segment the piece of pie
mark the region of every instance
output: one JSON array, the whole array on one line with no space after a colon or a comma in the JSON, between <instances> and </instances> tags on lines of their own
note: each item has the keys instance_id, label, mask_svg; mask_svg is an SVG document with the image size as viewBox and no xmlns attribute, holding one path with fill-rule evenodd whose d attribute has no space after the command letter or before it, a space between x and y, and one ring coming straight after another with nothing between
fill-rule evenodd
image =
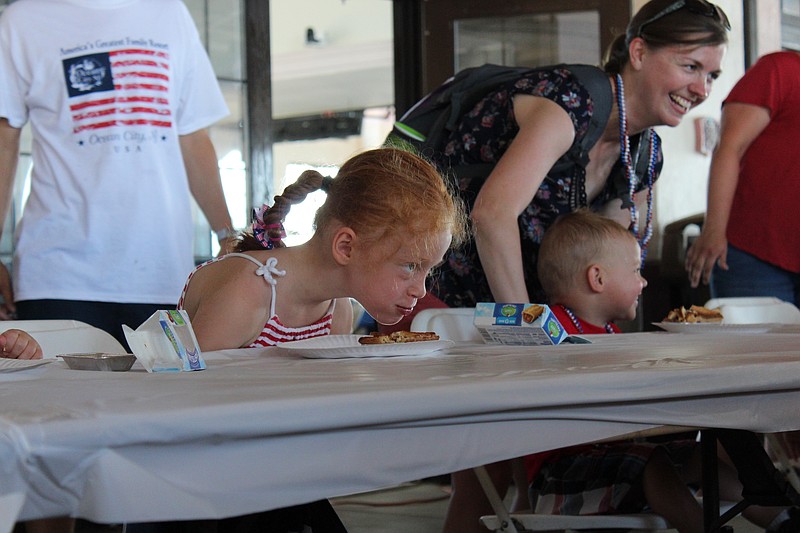
<instances>
[{"instance_id":1,"label":"piece of pie","mask_svg":"<svg viewBox=\"0 0 800 533\"><path fill-rule=\"evenodd\" d=\"M433 332L423 332L397 331L387 334L382 334L374 332L367 336L364 336L358 339L359 344L385 344L402 343L439 340L439 336Z\"/></svg>"},{"instance_id":2,"label":"piece of pie","mask_svg":"<svg viewBox=\"0 0 800 533\"><path fill-rule=\"evenodd\" d=\"M702 306L692 305L690 308L680 307L670 311L664 321L665 322L696 323L719 323L723 321L723 316L719 309L709 309Z\"/></svg>"}]
</instances>

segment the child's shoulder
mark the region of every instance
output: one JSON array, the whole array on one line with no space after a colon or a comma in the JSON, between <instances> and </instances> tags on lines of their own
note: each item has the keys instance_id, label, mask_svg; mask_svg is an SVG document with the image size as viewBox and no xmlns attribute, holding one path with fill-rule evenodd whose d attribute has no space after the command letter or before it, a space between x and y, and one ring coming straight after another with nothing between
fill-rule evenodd
<instances>
[{"instance_id":1,"label":"child's shoulder","mask_svg":"<svg viewBox=\"0 0 800 533\"><path fill-rule=\"evenodd\" d=\"M254 250L242 252L231 252L213 259L208 262L207 268L211 268L220 271L225 271L232 270L236 271L245 270L250 270L267 264L269 258L275 255L275 250Z\"/></svg>"}]
</instances>

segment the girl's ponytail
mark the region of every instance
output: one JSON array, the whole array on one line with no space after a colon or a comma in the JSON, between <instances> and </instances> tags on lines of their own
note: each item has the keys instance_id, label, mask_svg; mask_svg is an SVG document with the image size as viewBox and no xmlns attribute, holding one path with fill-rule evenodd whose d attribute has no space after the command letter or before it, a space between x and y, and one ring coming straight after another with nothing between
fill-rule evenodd
<instances>
[{"instance_id":1,"label":"girl's ponytail","mask_svg":"<svg viewBox=\"0 0 800 533\"><path fill-rule=\"evenodd\" d=\"M235 251L240 252L251 250L280 248L285 246L283 239L286 235L283 223L292 205L303 202L307 195L318 190L329 190L331 183L331 178L322 176L317 170L305 170L295 182L287 186L282 194L275 197L273 206L265 204L258 210L254 212L252 227L252 232L245 233L237 244Z\"/></svg>"}]
</instances>

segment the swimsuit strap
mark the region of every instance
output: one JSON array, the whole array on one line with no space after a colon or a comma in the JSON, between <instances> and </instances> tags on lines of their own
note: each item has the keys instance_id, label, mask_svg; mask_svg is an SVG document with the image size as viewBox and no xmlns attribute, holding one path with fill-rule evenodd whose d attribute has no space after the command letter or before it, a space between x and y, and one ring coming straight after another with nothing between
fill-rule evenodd
<instances>
[{"instance_id":1,"label":"swimsuit strap","mask_svg":"<svg viewBox=\"0 0 800 533\"><path fill-rule=\"evenodd\" d=\"M264 278L271 288L272 295L270 307L270 317L275 316L276 287L277 281L273 276L282 277L286 275L286 271L277 269L277 258L271 257L263 264L252 256L241 253L230 253L223 256L226 258L232 256L245 258L252 262L258 266L254 273Z\"/></svg>"},{"instance_id":2,"label":"swimsuit strap","mask_svg":"<svg viewBox=\"0 0 800 533\"><path fill-rule=\"evenodd\" d=\"M277 281L274 277L282 277L286 275L286 271L277 269L277 258L271 257L263 264L253 257L249 255L241 253L229 253L222 257L223 259L232 256L241 257L247 259L259 267L254 271L256 275L262 276L271 287L272 297L270 307L270 318L276 317L275 309L276 295L276 287ZM333 315L336 299L332 299L325 315Z\"/></svg>"}]
</instances>

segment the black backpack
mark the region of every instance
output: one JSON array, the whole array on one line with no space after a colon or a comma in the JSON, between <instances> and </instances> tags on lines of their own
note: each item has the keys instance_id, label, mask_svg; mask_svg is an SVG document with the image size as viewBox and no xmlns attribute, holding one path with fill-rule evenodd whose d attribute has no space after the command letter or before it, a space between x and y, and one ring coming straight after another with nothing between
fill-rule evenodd
<instances>
[{"instance_id":1,"label":"black backpack","mask_svg":"<svg viewBox=\"0 0 800 533\"><path fill-rule=\"evenodd\" d=\"M557 169L570 165L578 164L585 168L588 161L588 152L597 141L605 128L612 108L612 93L607 74L597 67L586 65L561 65L536 68L526 67L513 67L489 64L460 71L418 102L396 122L386 144L404 147L412 146L418 153L428 157L437 150L441 150L444 141L452 132L461 116L468 111L489 92L495 87L518 78L527 72L563 67L573 73L587 89L594 102L594 111L586 134L580 142L575 142L552 168ZM488 176L495 164L478 164L449 170L460 176Z\"/></svg>"}]
</instances>

